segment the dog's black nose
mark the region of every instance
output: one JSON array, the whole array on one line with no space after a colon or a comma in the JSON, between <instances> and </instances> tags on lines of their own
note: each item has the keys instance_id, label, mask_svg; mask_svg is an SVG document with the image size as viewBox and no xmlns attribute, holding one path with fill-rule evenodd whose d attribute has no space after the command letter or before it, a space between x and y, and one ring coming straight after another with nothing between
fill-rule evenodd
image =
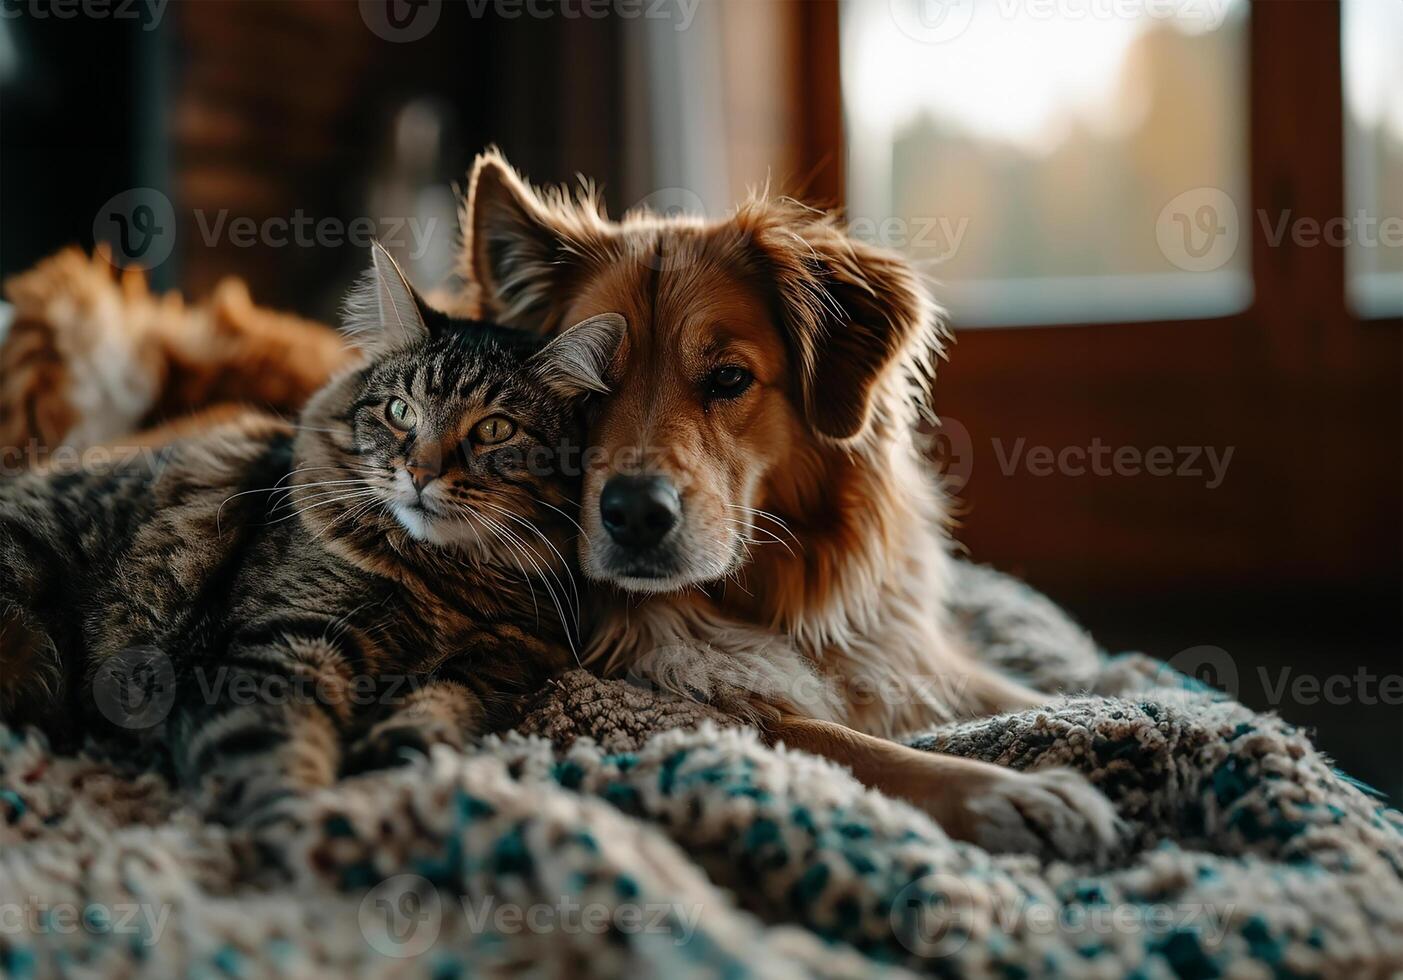
<instances>
[{"instance_id":1,"label":"dog's black nose","mask_svg":"<svg viewBox=\"0 0 1403 980\"><path fill-rule=\"evenodd\" d=\"M658 476L627 476L619 475L609 479L600 494L600 512L604 527L615 542L627 548L643 549L658 545L679 522L681 515L681 502L677 490L669 480Z\"/></svg>"}]
</instances>

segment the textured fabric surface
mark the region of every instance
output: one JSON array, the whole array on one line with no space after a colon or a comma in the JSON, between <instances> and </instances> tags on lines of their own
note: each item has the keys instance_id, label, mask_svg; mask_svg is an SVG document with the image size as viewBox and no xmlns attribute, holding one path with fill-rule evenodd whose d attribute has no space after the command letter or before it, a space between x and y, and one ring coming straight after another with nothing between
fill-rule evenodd
<instances>
[{"instance_id":1,"label":"textured fabric surface","mask_svg":"<svg viewBox=\"0 0 1403 980\"><path fill-rule=\"evenodd\" d=\"M161 777L127 758L53 756L35 734L0 732L0 971L13 976L446 976L532 969L546 975L653 976L878 976L882 975L1132 977L1385 977L1403 970L1403 817L1333 770L1300 730L1205 691L1138 654L1107 658L1048 601L1000 574L965 565L951 605L974 645L989 658L1045 687L1074 689L1035 712L932 730L913 744L1025 768L1070 764L1088 773L1134 830L1133 847L1103 868L1048 864L952 842L922 814L865 789L825 760L766 746L701 707L577 673L558 680L515 733L464 755L444 750L407 768L353 779L296 804L254 832L200 824Z\"/></svg>"}]
</instances>

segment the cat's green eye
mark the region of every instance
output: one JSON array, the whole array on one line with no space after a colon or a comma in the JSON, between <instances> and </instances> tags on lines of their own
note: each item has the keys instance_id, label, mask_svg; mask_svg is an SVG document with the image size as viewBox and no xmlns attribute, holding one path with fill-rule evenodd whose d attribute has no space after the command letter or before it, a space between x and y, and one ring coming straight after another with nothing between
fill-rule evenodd
<instances>
[{"instance_id":1,"label":"cat's green eye","mask_svg":"<svg viewBox=\"0 0 1403 980\"><path fill-rule=\"evenodd\" d=\"M501 415L494 415L486 418L477 423L473 430L473 437L479 444L490 445L501 443L512 437L516 431L516 425L509 419Z\"/></svg>"},{"instance_id":2,"label":"cat's green eye","mask_svg":"<svg viewBox=\"0 0 1403 980\"><path fill-rule=\"evenodd\" d=\"M400 398L392 398L388 403L386 411L389 420L397 429L406 430L412 428L416 420L414 409L404 400Z\"/></svg>"}]
</instances>

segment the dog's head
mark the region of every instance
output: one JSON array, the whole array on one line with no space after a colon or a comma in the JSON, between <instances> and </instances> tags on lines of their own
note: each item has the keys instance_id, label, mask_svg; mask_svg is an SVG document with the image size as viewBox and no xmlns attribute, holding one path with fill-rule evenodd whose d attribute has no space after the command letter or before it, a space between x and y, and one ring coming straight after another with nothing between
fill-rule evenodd
<instances>
[{"instance_id":1,"label":"dog's head","mask_svg":"<svg viewBox=\"0 0 1403 980\"><path fill-rule=\"evenodd\" d=\"M612 223L591 200L532 190L495 154L477 162L466 203L465 277L477 285L482 313L514 326L550 333L596 314L619 313L627 321L628 332L607 373L611 393L596 411L583 493L581 563L588 576L637 592L662 592L725 579L745 562L749 545L789 538L780 519L817 524L827 509L843 507L841 487L824 485L822 458L870 450L892 426L894 406L911 395L907 384L933 352L933 311L909 265L898 256L847 237L830 217L789 202L754 198L722 222L634 213Z\"/></svg>"}]
</instances>

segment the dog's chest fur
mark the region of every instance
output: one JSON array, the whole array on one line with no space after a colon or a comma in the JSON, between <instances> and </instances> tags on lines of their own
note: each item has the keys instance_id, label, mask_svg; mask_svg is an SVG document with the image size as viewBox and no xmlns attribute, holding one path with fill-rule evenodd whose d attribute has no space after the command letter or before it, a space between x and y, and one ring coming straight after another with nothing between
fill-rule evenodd
<instances>
[{"instance_id":1,"label":"dog's chest fur","mask_svg":"<svg viewBox=\"0 0 1403 980\"><path fill-rule=\"evenodd\" d=\"M910 479L874 479L872 506L856 516L845 545L824 550L820 541L810 541L807 561L756 567L753 578L764 583L763 604L726 592L719 597L698 591L646 600L606 599L597 617L590 652L606 671L750 715L777 708L837 722L870 734L887 737L1039 700L1029 691L976 665L952 635L943 607L951 567L939 493L917 469L919 464L897 460L894 465ZM817 579L826 583L818 598L811 584Z\"/></svg>"}]
</instances>

